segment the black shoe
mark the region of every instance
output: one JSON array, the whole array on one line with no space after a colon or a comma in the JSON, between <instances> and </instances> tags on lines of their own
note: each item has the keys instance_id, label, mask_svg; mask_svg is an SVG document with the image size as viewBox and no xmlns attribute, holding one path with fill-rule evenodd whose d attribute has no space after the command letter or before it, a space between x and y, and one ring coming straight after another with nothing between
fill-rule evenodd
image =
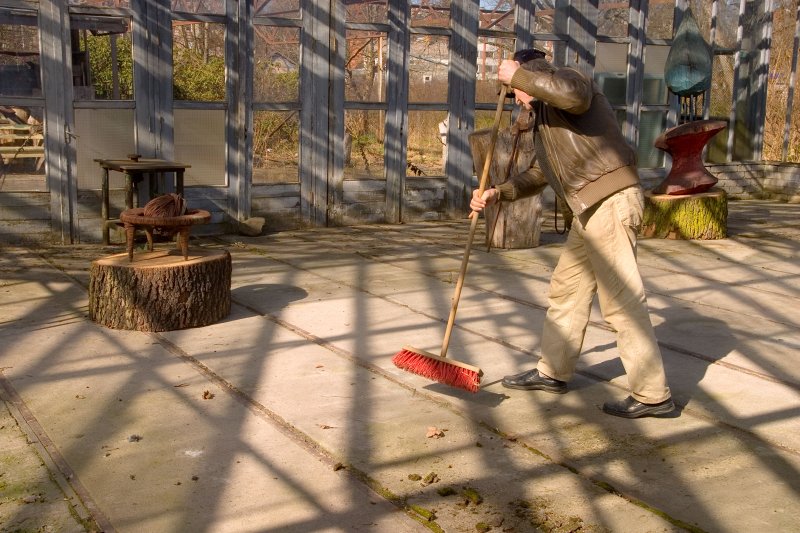
<instances>
[{"instance_id":1,"label":"black shoe","mask_svg":"<svg viewBox=\"0 0 800 533\"><path fill-rule=\"evenodd\" d=\"M532 369L521 373L504 377L502 381L502 385L507 388L526 390L540 390L552 393L561 394L568 392L566 382L547 377L539 373L538 369Z\"/></svg>"},{"instance_id":2,"label":"black shoe","mask_svg":"<svg viewBox=\"0 0 800 533\"><path fill-rule=\"evenodd\" d=\"M675 410L675 406L671 398L655 404L647 404L640 402L629 396L623 400L615 402L606 402L603 406L603 411L608 414L629 419L667 414Z\"/></svg>"}]
</instances>

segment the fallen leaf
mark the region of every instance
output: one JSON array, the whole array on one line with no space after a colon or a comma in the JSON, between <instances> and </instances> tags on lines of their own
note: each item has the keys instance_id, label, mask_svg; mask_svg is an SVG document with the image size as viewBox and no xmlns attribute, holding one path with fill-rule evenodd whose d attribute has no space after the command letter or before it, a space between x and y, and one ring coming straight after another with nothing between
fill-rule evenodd
<instances>
[{"instance_id":1,"label":"fallen leaf","mask_svg":"<svg viewBox=\"0 0 800 533\"><path fill-rule=\"evenodd\" d=\"M463 494L465 498L467 503L471 503L475 505L479 505L483 502L483 498L478 492L478 491L473 488L469 487L464 487L464 491Z\"/></svg>"},{"instance_id":2,"label":"fallen leaf","mask_svg":"<svg viewBox=\"0 0 800 533\"><path fill-rule=\"evenodd\" d=\"M436 427L432 426L430 426L427 430L426 437L429 438L433 438L437 439L443 437L444 435L444 431Z\"/></svg>"},{"instance_id":3,"label":"fallen leaf","mask_svg":"<svg viewBox=\"0 0 800 533\"><path fill-rule=\"evenodd\" d=\"M423 478L422 482L423 486L426 486L439 481L440 480L438 475L434 472L431 472Z\"/></svg>"},{"instance_id":4,"label":"fallen leaf","mask_svg":"<svg viewBox=\"0 0 800 533\"><path fill-rule=\"evenodd\" d=\"M213 399L215 395L209 391L207 390L206 389L203 393L202 398L205 399Z\"/></svg>"}]
</instances>

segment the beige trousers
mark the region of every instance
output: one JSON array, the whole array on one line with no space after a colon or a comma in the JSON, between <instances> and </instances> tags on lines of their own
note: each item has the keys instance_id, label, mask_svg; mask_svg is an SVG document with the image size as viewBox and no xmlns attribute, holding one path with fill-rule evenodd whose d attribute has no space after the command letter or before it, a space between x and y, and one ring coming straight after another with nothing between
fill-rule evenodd
<instances>
[{"instance_id":1,"label":"beige trousers","mask_svg":"<svg viewBox=\"0 0 800 533\"><path fill-rule=\"evenodd\" d=\"M604 319L616 330L619 354L627 375L632 397L644 403L658 403L670 397L660 352L649 316L644 288L636 259L636 236L642 222L644 201L641 187L633 186L617 192L574 219L563 251L551 279L549 303L542 339L542 358L538 365L540 372L557 380L568 381L573 375L582 347L594 296L598 295L600 308Z\"/></svg>"}]
</instances>

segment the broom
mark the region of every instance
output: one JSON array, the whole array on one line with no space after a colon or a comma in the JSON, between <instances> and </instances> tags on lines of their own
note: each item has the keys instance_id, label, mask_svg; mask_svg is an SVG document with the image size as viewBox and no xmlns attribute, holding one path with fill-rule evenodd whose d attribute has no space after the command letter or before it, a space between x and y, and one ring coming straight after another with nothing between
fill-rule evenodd
<instances>
[{"instance_id":1,"label":"broom","mask_svg":"<svg viewBox=\"0 0 800 533\"><path fill-rule=\"evenodd\" d=\"M457 309L466 274L469 257L479 217L477 213L472 213L470 230L457 282L441 350L439 355L405 345L391 360L398 368L447 385L478 393L483 372L480 368L469 364L446 358ZM507 86L503 86L500 91L496 112L492 128L487 156L485 160L479 185L479 194L483 193L486 188L503 109L504 102L509 90Z\"/></svg>"}]
</instances>

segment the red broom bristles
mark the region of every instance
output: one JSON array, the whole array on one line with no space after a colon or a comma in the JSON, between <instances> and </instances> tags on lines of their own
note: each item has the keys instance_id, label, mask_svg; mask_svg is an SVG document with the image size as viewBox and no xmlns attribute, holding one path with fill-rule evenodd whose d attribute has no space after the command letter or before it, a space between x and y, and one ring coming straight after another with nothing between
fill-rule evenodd
<instances>
[{"instance_id":1,"label":"red broom bristles","mask_svg":"<svg viewBox=\"0 0 800 533\"><path fill-rule=\"evenodd\" d=\"M424 354L409 348L404 348L393 357L392 361L398 368L447 385L459 388L475 393L479 390L482 371L475 367L468 368L469 365L460 364L454 361L449 361L441 357L430 354Z\"/></svg>"}]
</instances>

